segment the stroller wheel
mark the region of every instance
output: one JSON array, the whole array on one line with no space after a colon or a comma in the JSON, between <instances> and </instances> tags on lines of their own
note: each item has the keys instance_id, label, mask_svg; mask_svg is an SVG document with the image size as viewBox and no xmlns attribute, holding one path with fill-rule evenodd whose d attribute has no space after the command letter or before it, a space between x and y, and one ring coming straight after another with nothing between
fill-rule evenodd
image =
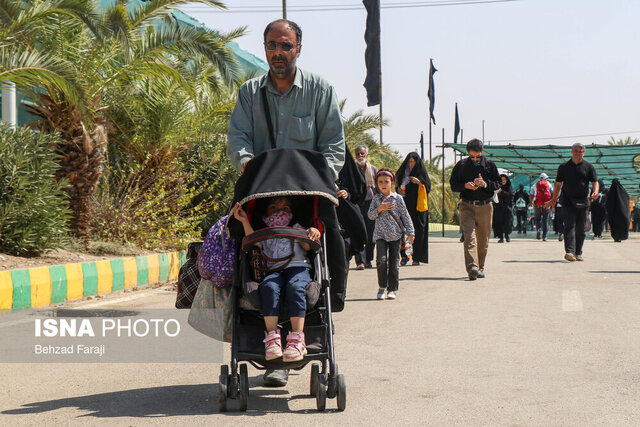
<instances>
[{"instance_id":1,"label":"stroller wheel","mask_svg":"<svg viewBox=\"0 0 640 427\"><path fill-rule=\"evenodd\" d=\"M339 411L344 411L346 407L346 382L345 378L343 374L339 374L337 378L337 405Z\"/></svg>"},{"instance_id":2,"label":"stroller wheel","mask_svg":"<svg viewBox=\"0 0 640 427\"><path fill-rule=\"evenodd\" d=\"M326 407L326 380L323 374L319 373L317 376L316 399L316 403L318 411L324 411Z\"/></svg>"},{"instance_id":3,"label":"stroller wheel","mask_svg":"<svg viewBox=\"0 0 640 427\"><path fill-rule=\"evenodd\" d=\"M219 412L226 412L227 408L227 396L228 374L228 365L221 365L221 372L219 378L218 403Z\"/></svg>"},{"instance_id":4,"label":"stroller wheel","mask_svg":"<svg viewBox=\"0 0 640 427\"><path fill-rule=\"evenodd\" d=\"M247 410L249 391L249 384L248 373L246 364L242 364L239 371L240 371L239 375L240 377L239 381L240 395L240 411L245 411Z\"/></svg>"},{"instance_id":5,"label":"stroller wheel","mask_svg":"<svg viewBox=\"0 0 640 427\"><path fill-rule=\"evenodd\" d=\"M319 366L318 364L312 364L311 369L310 390L311 397L316 395L317 383L318 383L317 378L320 371Z\"/></svg>"}]
</instances>

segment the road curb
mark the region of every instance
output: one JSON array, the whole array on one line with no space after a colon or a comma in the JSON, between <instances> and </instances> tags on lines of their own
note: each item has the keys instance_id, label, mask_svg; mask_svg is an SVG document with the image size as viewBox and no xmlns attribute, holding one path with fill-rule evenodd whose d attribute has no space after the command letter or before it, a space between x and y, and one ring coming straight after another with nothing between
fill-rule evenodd
<instances>
[{"instance_id":1,"label":"road curb","mask_svg":"<svg viewBox=\"0 0 640 427\"><path fill-rule=\"evenodd\" d=\"M0 310L18 310L35 307L42 307L91 296L108 294L112 292L177 279L179 270L186 260L186 250L172 252L86 262L0 271Z\"/></svg>"}]
</instances>

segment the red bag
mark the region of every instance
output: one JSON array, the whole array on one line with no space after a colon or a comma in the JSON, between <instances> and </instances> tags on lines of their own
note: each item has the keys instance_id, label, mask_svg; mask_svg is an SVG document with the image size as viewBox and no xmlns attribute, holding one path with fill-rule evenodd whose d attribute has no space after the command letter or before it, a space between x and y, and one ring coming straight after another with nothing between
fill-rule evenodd
<instances>
[{"instance_id":1,"label":"red bag","mask_svg":"<svg viewBox=\"0 0 640 427\"><path fill-rule=\"evenodd\" d=\"M552 198L550 190L550 186L547 180L540 180L536 185L536 194L534 200L534 205L539 206L543 205Z\"/></svg>"}]
</instances>

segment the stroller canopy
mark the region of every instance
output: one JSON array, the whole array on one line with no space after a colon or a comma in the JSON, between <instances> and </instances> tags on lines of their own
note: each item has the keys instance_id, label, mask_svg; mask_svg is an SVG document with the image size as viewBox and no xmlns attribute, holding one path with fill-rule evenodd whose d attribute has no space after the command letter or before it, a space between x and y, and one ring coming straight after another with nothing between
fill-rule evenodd
<instances>
[{"instance_id":1,"label":"stroller canopy","mask_svg":"<svg viewBox=\"0 0 640 427\"><path fill-rule=\"evenodd\" d=\"M246 166L245 170L236 183L233 204L237 202L243 205L249 200L279 196L320 196L337 205L336 188L332 180L328 164L321 153L309 150L285 148L280 148L264 152L252 159Z\"/></svg>"},{"instance_id":2,"label":"stroller canopy","mask_svg":"<svg viewBox=\"0 0 640 427\"><path fill-rule=\"evenodd\" d=\"M246 166L245 170L236 183L234 198L231 206L238 202L245 207L251 219L256 202L274 197L280 197L309 198L309 203L299 204L294 219L306 228L311 225L314 218L319 220L329 227L338 226L334 206L338 204L337 191L326 161L321 153L302 149L280 148L262 153L251 160ZM244 234L241 225L232 215L229 220L229 226L232 236L240 237Z\"/></svg>"}]
</instances>

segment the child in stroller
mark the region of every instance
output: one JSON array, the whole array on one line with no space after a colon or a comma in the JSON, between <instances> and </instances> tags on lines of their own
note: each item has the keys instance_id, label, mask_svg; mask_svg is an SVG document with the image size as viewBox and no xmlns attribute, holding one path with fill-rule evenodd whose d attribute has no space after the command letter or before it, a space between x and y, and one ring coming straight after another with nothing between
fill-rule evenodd
<instances>
[{"instance_id":1,"label":"child in stroller","mask_svg":"<svg viewBox=\"0 0 640 427\"><path fill-rule=\"evenodd\" d=\"M241 412L246 410L249 396L249 380L247 363L260 370L300 370L311 364L309 392L315 397L318 410L325 410L327 398L336 398L339 410L344 410L346 405L346 384L344 374L339 373L334 351L334 327L331 313L343 310L346 290L344 243L340 235L335 207L338 203L335 184L322 154L314 151L285 148L277 148L259 154L250 161L236 183L232 208L237 212L230 216L227 226L230 236L236 240L236 264L234 269L231 352L231 363L220 367L218 402L220 412L227 411L227 402L239 400ZM277 344L282 340L276 336L265 340L265 326L276 333L278 328L289 336L289 341L296 340L297 349L292 357L287 355L268 360L264 344ZM307 285L303 296L294 292L289 292L294 308L286 299L288 281L285 271L295 257L310 275L303 280ZM268 289L264 279L272 273L267 264L279 269L277 285ZM281 248L269 253L270 240L285 240ZM278 316L273 324L266 318ZM274 296L282 293L282 302ZM309 246L311 250L305 251L302 245ZM288 210L295 216L289 219ZM295 252L303 254L299 259ZM245 228L247 221L251 228ZM281 306L279 311L274 304Z\"/></svg>"},{"instance_id":2,"label":"child in stroller","mask_svg":"<svg viewBox=\"0 0 640 427\"><path fill-rule=\"evenodd\" d=\"M307 351L303 332L306 309L306 287L311 281L311 263L304 253L311 249L308 244L295 240L274 238L265 240L257 244L262 250L267 261L268 275L264 277L259 286L259 292L266 330L264 342L265 346L265 360L272 360L282 357L283 362L293 362L302 360ZM291 199L284 197L274 197L268 201L265 215L261 220L269 227L278 227L291 226L295 228L304 228L298 223L291 225L293 216ZM278 325L281 293L283 292L290 318L292 331L286 336L287 345L283 353L280 331ZM234 217L242 223L246 235L252 234L254 230L245 211L237 202L234 208ZM321 234L317 228L311 227L307 229L309 239L318 240Z\"/></svg>"}]
</instances>

